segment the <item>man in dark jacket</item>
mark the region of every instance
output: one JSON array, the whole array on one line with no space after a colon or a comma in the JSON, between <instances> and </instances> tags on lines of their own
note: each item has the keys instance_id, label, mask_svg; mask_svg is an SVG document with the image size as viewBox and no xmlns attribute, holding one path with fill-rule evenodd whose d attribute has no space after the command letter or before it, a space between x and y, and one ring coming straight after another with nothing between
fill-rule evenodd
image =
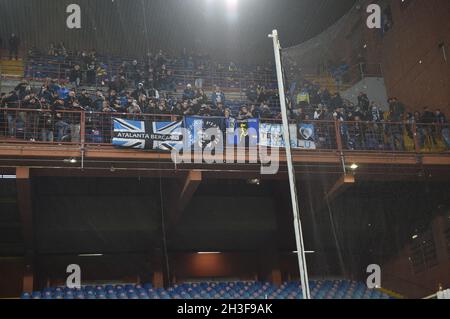
<instances>
[{"instance_id":1,"label":"man in dark jacket","mask_svg":"<svg viewBox=\"0 0 450 319\"><path fill-rule=\"evenodd\" d=\"M431 124L435 123L435 114L427 107L425 107L423 113L422 113L417 125L419 133L421 147L423 147L425 144L427 140L431 142L432 146L436 145L435 134L435 127Z\"/></svg>"},{"instance_id":2,"label":"man in dark jacket","mask_svg":"<svg viewBox=\"0 0 450 319\"><path fill-rule=\"evenodd\" d=\"M359 96L358 97L358 105L360 109L361 109L364 114L367 114L369 110L370 102L367 95L363 92L360 92Z\"/></svg>"},{"instance_id":3,"label":"man in dark jacket","mask_svg":"<svg viewBox=\"0 0 450 319\"><path fill-rule=\"evenodd\" d=\"M78 97L79 104L80 104L82 108L88 109L90 108L92 104L92 100L89 95L87 91L88 90L83 89Z\"/></svg>"},{"instance_id":4,"label":"man in dark jacket","mask_svg":"<svg viewBox=\"0 0 450 319\"><path fill-rule=\"evenodd\" d=\"M15 57L15 59L18 60L18 53L20 42L20 40L13 32L9 40L9 56L11 61L14 55Z\"/></svg>"},{"instance_id":5,"label":"man in dark jacket","mask_svg":"<svg viewBox=\"0 0 450 319\"><path fill-rule=\"evenodd\" d=\"M423 124L431 124L435 122L435 114L427 107L425 107L420 119L420 123Z\"/></svg>"},{"instance_id":6,"label":"man in dark jacket","mask_svg":"<svg viewBox=\"0 0 450 319\"><path fill-rule=\"evenodd\" d=\"M440 110L441 109L437 109L435 113L435 122L437 125L437 129L440 130L443 139L448 149L449 147L450 149L450 129L447 118L446 117Z\"/></svg>"},{"instance_id":7,"label":"man in dark jacket","mask_svg":"<svg viewBox=\"0 0 450 319\"><path fill-rule=\"evenodd\" d=\"M27 81L23 81L19 83L14 89L17 93L19 98L19 100L23 100L25 97L26 96L31 93L31 88L28 82Z\"/></svg>"},{"instance_id":8,"label":"man in dark jacket","mask_svg":"<svg viewBox=\"0 0 450 319\"><path fill-rule=\"evenodd\" d=\"M78 88L79 87L82 80L82 72L80 66L77 64L76 64L71 71L69 75L69 80L72 84L74 86Z\"/></svg>"},{"instance_id":9,"label":"man in dark jacket","mask_svg":"<svg viewBox=\"0 0 450 319\"><path fill-rule=\"evenodd\" d=\"M388 100L390 113L391 120L394 122L400 122L404 119L403 118L405 111L405 106L400 102L395 97Z\"/></svg>"},{"instance_id":10,"label":"man in dark jacket","mask_svg":"<svg viewBox=\"0 0 450 319\"><path fill-rule=\"evenodd\" d=\"M143 83L139 83L137 86L137 88L133 91L131 96L136 100L138 100L141 95L147 95L147 93L144 87L144 85Z\"/></svg>"}]
</instances>

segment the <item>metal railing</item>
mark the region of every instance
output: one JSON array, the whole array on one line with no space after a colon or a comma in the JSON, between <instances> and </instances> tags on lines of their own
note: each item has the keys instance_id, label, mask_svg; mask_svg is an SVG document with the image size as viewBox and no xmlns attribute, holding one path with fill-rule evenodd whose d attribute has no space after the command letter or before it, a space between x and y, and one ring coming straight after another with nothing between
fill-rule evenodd
<instances>
[{"instance_id":1,"label":"metal railing","mask_svg":"<svg viewBox=\"0 0 450 319\"><path fill-rule=\"evenodd\" d=\"M183 120L180 116L164 114L149 114L105 113L78 111L55 111L44 109L0 108L0 143L32 143L90 145L111 145L113 135L113 118L119 118L153 122L158 121L171 122ZM342 151L340 152L359 151L425 153L429 152L438 153L448 151L450 147L450 125L429 124L377 122L304 121L298 122L292 121L291 124L296 124L298 131L298 139L301 140L304 133L301 128L308 124L307 139L313 142L315 146L310 150ZM260 123L281 123L276 119L260 119Z\"/></svg>"}]
</instances>

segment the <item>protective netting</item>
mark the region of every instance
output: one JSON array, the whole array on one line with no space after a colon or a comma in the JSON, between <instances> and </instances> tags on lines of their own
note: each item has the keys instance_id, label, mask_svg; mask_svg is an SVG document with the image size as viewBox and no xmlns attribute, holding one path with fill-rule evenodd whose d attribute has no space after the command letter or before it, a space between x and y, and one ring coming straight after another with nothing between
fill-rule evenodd
<instances>
[{"instance_id":1,"label":"protective netting","mask_svg":"<svg viewBox=\"0 0 450 319\"><path fill-rule=\"evenodd\" d=\"M344 58L346 53L345 51L336 51L335 48L341 46L343 38L347 35L352 26L361 19L361 15L360 4L358 3L346 14L333 25L319 35L305 42L295 46L283 49L283 61L285 69L288 73L288 80L294 80L299 74L306 73L311 74L325 70L320 68L326 67L326 64L331 61L338 61Z\"/></svg>"},{"instance_id":2,"label":"protective netting","mask_svg":"<svg viewBox=\"0 0 450 319\"><path fill-rule=\"evenodd\" d=\"M436 263L435 242L430 236L426 237L432 219L440 214L435 201L440 197L438 188L431 189L429 184L378 181L371 175L371 181L359 181L358 165L346 160L346 156L352 151L403 152L414 152L414 137L419 136L416 147L423 149L429 144L435 149L444 149L439 146L442 133L425 124L418 124L417 135L410 121L403 121L405 106L396 99L385 101L373 99L367 91L357 91L354 101L347 100L345 92L366 77L381 78L380 65L371 65L366 62L364 36L367 1L359 1L339 21L316 37L298 45L282 49L282 60L291 125L297 127L298 148L309 150L336 151L342 154L342 175L356 175L357 183L331 200L326 196L321 205L314 206L311 200L317 192L328 192L327 178L323 176L310 183L300 182L299 197L306 247L315 247L317 256L323 254L320 263L324 274L327 268L348 277L362 276L370 264L386 265L388 261L404 251L407 244L413 238L412 253L410 259L412 269L416 274ZM382 12L382 26L377 35L382 37L391 24L384 0L379 2ZM383 276L400 286L405 285L416 288L413 283L408 283L384 269ZM308 269L318 267L307 258ZM424 202L423 194L436 197ZM402 174L424 174L405 170ZM401 169L397 167L391 172L399 173ZM283 44L283 34L279 35Z\"/></svg>"}]
</instances>

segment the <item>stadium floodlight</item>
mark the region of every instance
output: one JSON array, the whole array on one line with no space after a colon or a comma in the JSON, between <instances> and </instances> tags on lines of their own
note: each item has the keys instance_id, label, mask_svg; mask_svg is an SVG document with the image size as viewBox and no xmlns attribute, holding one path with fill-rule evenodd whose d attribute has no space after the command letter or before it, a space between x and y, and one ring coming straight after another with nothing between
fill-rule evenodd
<instances>
[{"instance_id":1,"label":"stadium floodlight","mask_svg":"<svg viewBox=\"0 0 450 319\"><path fill-rule=\"evenodd\" d=\"M259 186L261 184L261 180L258 178L253 178L251 179L250 179L246 182L250 185L255 185Z\"/></svg>"},{"instance_id":2,"label":"stadium floodlight","mask_svg":"<svg viewBox=\"0 0 450 319\"><path fill-rule=\"evenodd\" d=\"M72 158L68 159L64 159L63 162L66 163L75 164L77 163L77 159L75 158Z\"/></svg>"},{"instance_id":3,"label":"stadium floodlight","mask_svg":"<svg viewBox=\"0 0 450 319\"><path fill-rule=\"evenodd\" d=\"M0 179L15 179L17 178L16 175L0 175Z\"/></svg>"},{"instance_id":4,"label":"stadium floodlight","mask_svg":"<svg viewBox=\"0 0 450 319\"><path fill-rule=\"evenodd\" d=\"M79 254L78 257L101 257L104 255L102 254L99 253L95 254Z\"/></svg>"},{"instance_id":5,"label":"stadium floodlight","mask_svg":"<svg viewBox=\"0 0 450 319\"><path fill-rule=\"evenodd\" d=\"M292 160L291 145L289 142L285 143L286 157L288 167L288 171L293 214L297 253L302 290L303 295L303 299L311 299L311 298L305 252L301 221L299 211L298 197L296 183L295 172ZM290 141L290 134L286 103L284 82L281 58L281 48L277 30L273 30L269 37L273 40L275 60L277 75L280 103L282 116L284 141Z\"/></svg>"},{"instance_id":6,"label":"stadium floodlight","mask_svg":"<svg viewBox=\"0 0 450 319\"><path fill-rule=\"evenodd\" d=\"M234 10L236 9L238 4L238 0L226 0L227 8L230 10Z\"/></svg>"}]
</instances>

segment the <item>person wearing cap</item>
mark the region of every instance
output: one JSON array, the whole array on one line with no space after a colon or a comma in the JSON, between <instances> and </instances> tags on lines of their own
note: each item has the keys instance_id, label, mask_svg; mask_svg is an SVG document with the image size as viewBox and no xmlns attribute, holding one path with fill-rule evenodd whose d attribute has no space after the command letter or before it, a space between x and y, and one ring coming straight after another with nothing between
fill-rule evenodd
<instances>
[{"instance_id":1,"label":"person wearing cap","mask_svg":"<svg viewBox=\"0 0 450 319\"><path fill-rule=\"evenodd\" d=\"M201 116L209 116L211 115L211 111L210 107L206 104L202 104L200 107L199 112L198 110L198 115Z\"/></svg>"},{"instance_id":2,"label":"person wearing cap","mask_svg":"<svg viewBox=\"0 0 450 319\"><path fill-rule=\"evenodd\" d=\"M325 114L324 109L322 104L319 104L317 107L317 108L314 113L314 120L323 120L325 116Z\"/></svg>"},{"instance_id":3,"label":"person wearing cap","mask_svg":"<svg viewBox=\"0 0 450 319\"><path fill-rule=\"evenodd\" d=\"M132 96L135 100L139 100L140 95L147 95L147 93L142 82L140 82L139 84L138 82L137 88L133 91Z\"/></svg>"},{"instance_id":4,"label":"person wearing cap","mask_svg":"<svg viewBox=\"0 0 450 319\"><path fill-rule=\"evenodd\" d=\"M191 84L187 84L187 85L183 93L183 100L190 100L194 99L196 94L194 90L193 89Z\"/></svg>"}]
</instances>

